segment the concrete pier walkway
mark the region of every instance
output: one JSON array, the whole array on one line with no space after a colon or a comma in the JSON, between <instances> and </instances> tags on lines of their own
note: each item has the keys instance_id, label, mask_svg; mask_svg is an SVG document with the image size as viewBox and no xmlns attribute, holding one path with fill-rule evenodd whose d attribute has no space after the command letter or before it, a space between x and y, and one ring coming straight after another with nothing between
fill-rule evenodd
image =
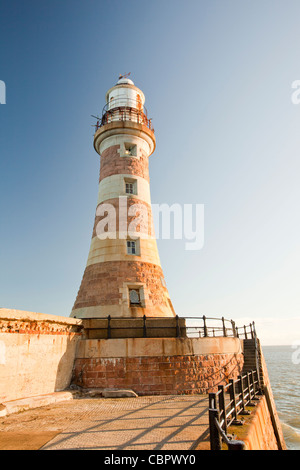
<instances>
[{"instance_id":1,"label":"concrete pier walkway","mask_svg":"<svg viewBox=\"0 0 300 470\"><path fill-rule=\"evenodd\" d=\"M209 450L208 413L208 395L186 395L184 396L155 396L124 398L79 398L13 414L0 418L0 450L18 449L65 450L144 450Z\"/></svg>"}]
</instances>

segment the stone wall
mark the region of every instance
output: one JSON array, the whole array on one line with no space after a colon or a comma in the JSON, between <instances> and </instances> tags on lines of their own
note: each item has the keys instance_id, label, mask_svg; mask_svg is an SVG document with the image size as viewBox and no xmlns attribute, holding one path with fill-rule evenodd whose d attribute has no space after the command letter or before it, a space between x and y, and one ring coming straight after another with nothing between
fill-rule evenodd
<instances>
[{"instance_id":1,"label":"stone wall","mask_svg":"<svg viewBox=\"0 0 300 470\"><path fill-rule=\"evenodd\" d=\"M273 426L270 412L265 395L261 397L255 408L251 408L251 415L242 416L244 422L243 426L231 426L227 429L229 434L234 434L238 440L244 441L245 446L245 450L285 450L286 448L284 441L279 442L274 431L274 426ZM227 450L227 445L223 443L223 449Z\"/></svg>"},{"instance_id":2,"label":"stone wall","mask_svg":"<svg viewBox=\"0 0 300 470\"><path fill-rule=\"evenodd\" d=\"M130 389L140 395L191 394L204 393L215 390L218 385L228 383L229 378L236 378L241 373L243 365L243 355L240 341L236 338L127 338L129 339L95 340L82 340L79 345L73 373L73 383L85 388L105 388Z\"/></svg>"},{"instance_id":3,"label":"stone wall","mask_svg":"<svg viewBox=\"0 0 300 470\"><path fill-rule=\"evenodd\" d=\"M148 155L142 155L138 158L124 157L120 157L120 145L114 145L103 151L101 155L100 168L100 174L99 181L100 181L109 176L117 174L127 174L141 177L149 181L149 176Z\"/></svg>"},{"instance_id":4,"label":"stone wall","mask_svg":"<svg viewBox=\"0 0 300 470\"><path fill-rule=\"evenodd\" d=\"M75 358L76 346L81 336L81 325L79 320L63 317L9 309L0 309L0 403L17 399L45 394L66 389L70 383L73 364Z\"/></svg>"},{"instance_id":5,"label":"stone wall","mask_svg":"<svg viewBox=\"0 0 300 470\"><path fill-rule=\"evenodd\" d=\"M260 342L258 339L258 349L260 358L259 363L260 361L260 371L263 384L263 390L266 397L267 402L270 415L273 427L274 432L276 437L278 446L281 451L281 449L285 450L286 446L283 435L281 423L279 418L275 402L271 385L269 377L268 371L263 353Z\"/></svg>"},{"instance_id":6,"label":"stone wall","mask_svg":"<svg viewBox=\"0 0 300 470\"><path fill-rule=\"evenodd\" d=\"M170 303L167 288L162 284L163 275L162 268L158 265L137 261L111 261L94 264L86 267L78 295L74 305L74 310L78 311L91 307L102 306L105 318L106 309L113 317L115 311L125 317L133 317L146 315L153 316L167 316L170 311ZM147 279L147 289L145 289L143 299L146 303L146 307L133 307L129 305L128 292L127 285L144 285L145 279Z\"/></svg>"},{"instance_id":7,"label":"stone wall","mask_svg":"<svg viewBox=\"0 0 300 470\"><path fill-rule=\"evenodd\" d=\"M253 414L253 417L246 436L244 440L247 450L278 450L278 445L272 424L270 413L267 404L265 396L263 396Z\"/></svg>"}]
</instances>

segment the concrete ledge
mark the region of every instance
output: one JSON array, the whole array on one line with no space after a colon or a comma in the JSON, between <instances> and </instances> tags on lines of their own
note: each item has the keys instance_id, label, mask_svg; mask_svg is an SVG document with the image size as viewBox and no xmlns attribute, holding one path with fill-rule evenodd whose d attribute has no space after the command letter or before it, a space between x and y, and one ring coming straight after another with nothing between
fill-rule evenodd
<instances>
[{"instance_id":1,"label":"concrete ledge","mask_svg":"<svg viewBox=\"0 0 300 470\"><path fill-rule=\"evenodd\" d=\"M82 323L80 319L76 319L72 318L36 312L25 311L13 309L5 308L0 308L0 320L20 320L24 322L45 322L61 324L66 325L72 325L82 327Z\"/></svg>"},{"instance_id":2,"label":"concrete ledge","mask_svg":"<svg viewBox=\"0 0 300 470\"><path fill-rule=\"evenodd\" d=\"M164 356L188 355L219 354L238 354L242 352L242 346L241 342L238 338L226 337L214 337L210 338L137 338L95 339L79 340L76 358L104 358Z\"/></svg>"},{"instance_id":3,"label":"concrete ledge","mask_svg":"<svg viewBox=\"0 0 300 470\"><path fill-rule=\"evenodd\" d=\"M75 392L67 391L60 392L56 392L49 394L31 397L10 401L5 402L0 405L0 417L3 417L15 413L56 403L73 399Z\"/></svg>"}]
</instances>

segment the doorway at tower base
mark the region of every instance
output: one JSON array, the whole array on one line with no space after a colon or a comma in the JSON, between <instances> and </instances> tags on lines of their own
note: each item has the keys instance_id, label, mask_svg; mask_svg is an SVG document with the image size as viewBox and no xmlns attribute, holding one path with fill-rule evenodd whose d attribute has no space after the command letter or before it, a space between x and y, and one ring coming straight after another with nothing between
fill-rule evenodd
<instances>
[{"instance_id":1,"label":"doorway at tower base","mask_svg":"<svg viewBox=\"0 0 300 470\"><path fill-rule=\"evenodd\" d=\"M122 338L133 338L182 337L186 337L186 323L185 318L180 318L177 316L172 318L168 317L152 317L120 318L107 316L106 318L101 318L83 319L82 322L84 329L84 337L87 339L99 339Z\"/></svg>"},{"instance_id":2,"label":"doorway at tower base","mask_svg":"<svg viewBox=\"0 0 300 470\"><path fill-rule=\"evenodd\" d=\"M218 385L228 383L229 379L236 379L242 372L244 359L242 342L239 338L227 337L208 337L204 338L130 338L108 339L88 339L80 341L74 366L72 384L87 389L129 389L140 395L160 395L201 394L216 390Z\"/></svg>"}]
</instances>

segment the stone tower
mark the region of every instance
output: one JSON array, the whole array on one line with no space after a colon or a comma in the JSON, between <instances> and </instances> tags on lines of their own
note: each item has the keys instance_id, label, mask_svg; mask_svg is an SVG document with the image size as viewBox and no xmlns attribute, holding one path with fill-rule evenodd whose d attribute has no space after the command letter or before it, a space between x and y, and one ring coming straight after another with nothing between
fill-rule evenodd
<instances>
[{"instance_id":1,"label":"stone tower","mask_svg":"<svg viewBox=\"0 0 300 470\"><path fill-rule=\"evenodd\" d=\"M144 93L129 79L121 76L116 85L107 91L102 117L97 124L94 139L94 148L100 156L100 168L99 189L95 220L88 259L76 300L70 316L78 318L134 318L147 316L152 318L176 316L169 296L160 262L156 240L153 231L153 221L150 192L148 158L155 150L155 137L151 122L147 116Z\"/></svg>"}]
</instances>

